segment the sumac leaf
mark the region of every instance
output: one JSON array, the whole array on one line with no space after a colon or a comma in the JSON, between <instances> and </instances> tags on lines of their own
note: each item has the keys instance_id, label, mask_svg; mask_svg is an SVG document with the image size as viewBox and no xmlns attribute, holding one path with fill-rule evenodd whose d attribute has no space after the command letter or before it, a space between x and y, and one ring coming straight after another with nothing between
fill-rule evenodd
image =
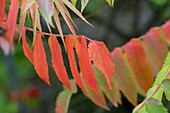
<instances>
[{"instance_id":1,"label":"sumac leaf","mask_svg":"<svg viewBox=\"0 0 170 113\"><path fill-rule=\"evenodd\" d=\"M25 55L34 66L34 62L33 53L28 44L25 37L26 33L26 29L24 29L22 33L22 38L23 50Z\"/></svg>"},{"instance_id":2,"label":"sumac leaf","mask_svg":"<svg viewBox=\"0 0 170 113\"><path fill-rule=\"evenodd\" d=\"M11 0L11 4L9 10L7 22L7 24L9 31L10 36L11 44L12 45L13 38L15 30L16 25L17 17L19 6L19 0Z\"/></svg>"},{"instance_id":3,"label":"sumac leaf","mask_svg":"<svg viewBox=\"0 0 170 113\"><path fill-rule=\"evenodd\" d=\"M130 102L134 105L138 104L137 103L137 88L134 79L133 74L126 63L126 62L123 56L124 55L123 50L124 49L119 48L115 48L113 52L111 54L116 66L115 67L115 73L113 78L118 87L123 93Z\"/></svg>"},{"instance_id":4,"label":"sumac leaf","mask_svg":"<svg viewBox=\"0 0 170 113\"><path fill-rule=\"evenodd\" d=\"M97 87L97 81L96 81L94 72L92 68L90 58L88 53L87 44L86 40L84 36L77 36L79 37L74 37L76 38L75 41L75 47L77 54L79 58L79 63L80 69L83 75L84 80L85 80L90 87L91 88L97 91L99 91Z\"/></svg>"},{"instance_id":5,"label":"sumac leaf","mask_svg":"<svg viewBox=\"0 0 170 113\"><path fill-rule=\"evenodd\" d=\"M121 104L122 104L121 100L121 96L120 92L118 88L118 85L117 87L115 83L112 79L112 84L111 82L112 86L112 89L110 89L108 84L103 73L94 65L93 66L93 67L97 81L98 85L100 90L103 91L106 96L112 103L115 107L118 107L118 103Z\"/></svg>"},{"instance_id":6,"label":"sumac leaf","mask_svg":"<svg viewBox=\"0 0 170 113\"><path fill-rule=\"evenodd\" d=\"M101 107L109 111L110 110L107 105L106 102L104 95L102 92L99 92L90 88L84 80L83 82L83 76L81 72L80 75L82 79L85 89L87 92L88 93L84 93L92 102Z\"/></svg>"},{"instance_id":7,"label":"sumac leaf","mask_svg":"<svg viewBox=\"0 0 170 113\"><path fill-rule=\"evenodd\" d=\"M125 45L124 48L127 59L127 61L129 64L131 68L132 69L136 79L139 84L139 85L145 92L146 93L149 88L153 85L153 75L152 70L149 63L143 48L142 43L141 41L136 39L133 39Z\"/></svg>"},{"instance_id":8,"label":"sumac leaf","mask_svg":"<svg viewBox=\"0 0 170 113\"><path fill-rule=\"evenodd\" d=\"M165 93L167 99L170 100L170 79L166 79L162 81L161 86L163 89Z\"/></svg>"},{"instance_id":9,"label":"sumac leaf","mask_svg":"<svg viewBox=\"0 0 170 113\"><path fill-rule=\"evenodd\" d=\"M46 83L50 85L48 71L48 66L47 64L45 51L44 49L42 40L41 35L40 33L37 33L35 39L33 46L33 51L34 63L34 67L36 71L40 78L46 82Z\"/></svg>"},{"instance_id":10,"label":"sumac leaf","mask_svg":"<svg viewBox=\"0 0 170 113\"><path fill-rule=\"evenodd\" d=\"M0 26L1 24L2 23L5 11L5 0L1 0L0 3Z\"/></svg>"},{"instance_id":11,"label":"sumac leaf","mask_svg":"<svg viewBox=\"0 0 170 113\"><path fill-rule=\"evenodd\" d=\"M154 71L154 76L156 76L157 72L159 72L161 69L164 62L164 58L165 59L168 52L168 48L167 47L161 38L156 28L152 28L149 32L142 37L143 41L143 45L146 55L148 58L152 67L153 73Z\"/></svg>"},{"instance_id":12,"label":"sumac leaf","mask_svg":"<svg viewBox=\"0 0 170 113\"><path fill-rule=\"evenodd\" d=\"M103 42L93 41L91 41L88 46L88 50L90 58L92 59L94 63L104 74L107 80L108 86L109 84L110 89L112 88L111 83L111 76L113 76L114 72L114 63L112 59L109 51Z\"/></svg>"},{"instance_id":13,"label":"sumac leaf","mask_svg":"<svg viewBox=\"0 0 170 113\"><path fill-rule=\"evenodd\" d=\"M53 6L53 0L36 0L38 4L39 9L46 21L52 26L53 26L52 19L51 18L53 14L53 9L52 4Z\"/></svg>"},{"instance_id":14,"label":"sumac leaf","mask_svg":"<svg viewBox=\"0 0 170 113\"><path fill-rule=\"evenodd\" d=\"M76 84L74 80L70 80L71 87L72 91L68 90L70 89L65 89L61 92L59 94L57 98L56 105L55 113L67 113L69 105L70 100L72 95L73 94L77 92L77 88Z\"/></svg>"},{"instance_id":15,"label":"sumac leaf","mask_svg":"<svg viewBox=\"0 0 170 113\"><path fill-rule=\"evenodd\" d=\"M57 38L56 40L56 36L52 35L51 35L48 40L49 45L52 57L52 65L56 74L61 82L71 90L71 89L68 77L64 64L63 60L62 55L60 44L59 45Z\"/></svg>"},{"instance_id":16,"label":"sumac leaf","mask_svg":"<svg viewBox=\"0 0 170 113\"><path fill-rule=\"evenodd\" d=\"M70 64L70 69L71 67L72 74L75 80L79 86L81 88L82 88L83 91L85 91L81 78L78 71L76 62L74 53L73 46L72 37L71 36L67 36L65 39L65 43L68 55L69 62Z\"/></svg>"}]
</instances>

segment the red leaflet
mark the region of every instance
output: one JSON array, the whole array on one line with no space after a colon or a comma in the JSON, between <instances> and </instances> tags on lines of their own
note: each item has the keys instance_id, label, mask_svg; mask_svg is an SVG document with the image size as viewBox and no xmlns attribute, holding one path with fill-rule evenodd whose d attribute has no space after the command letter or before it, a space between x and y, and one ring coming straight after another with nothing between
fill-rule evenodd
<instances>
[{"instance_id":1,"label":"red leaflet","mask_svg":"<svg viewBox=\"0 0 170 113\"><path fill-rule=\"evenodd\" d=\"M57 76L58 76L59 80L66 86L71 90L70 84L69 81L65 67L63 61L61 50L61 48L59 44L57 38L56 40L56 36L52 35L50 36L52 37L49 37L48 41L51 52L52 58L52 64Z\"/></svg>"},{"instance_id":2,"label":"red leaflet","mask_svg":"<svg viewBox=\"0 0 170 113\"><path fill-rule=\"evenodd\" d=\"M168 48L167 47L161 38L156 28L152 28L147 34L143 36L143 43L146 54L149 60L152 67L152 69L154 73L155 77L157 74L161 69L164 62L164 58L165 59L168 52Z\"/></svg>"},{"instance_id":3,"label":"red leaflet","mask_svg":"<svg viewBox=\"0 0 170 113\"><path fill-rule=\"evenodd\" d=\"M92 68L91 63L88 52L87 47L87 43L85 39L85 37L81 36L77 37L74 38L76 38L75 41L75 48L79 58L79 63L80 69L83 75L84 80L85 80L90 87L91 88L97 91L99 91L97 87L97 81L96 81L94 72Z\"/></svg>"},{"instance_id":4,"label":"red leaflet","mask_svg":"<svg viewBox=\"0 0 170 113\"><path fill-rule=\"evenodd\" d=\"M0 0L0 26L1 24L2 23L5 11L5 0Z\"/></svg>"},{"instance_id":5,"label":"red leaflet","mask_svg":"<svg viewBox=\"0 0 170 113\"><path fill-rule=\"evenodd\" d=\"M24 29L22 35L22 36L23 50L25 55L34 66L34 62L33 53L28 44L25 37L26 29Z\"/></svg>"},{"instance_id":6,"label":"red leaflet","mask_svg":"<svg viewBox=\"0 0 170 113\"><path fill-rule=\"evenodd\" d=\"M89 47L88 50L90 58L92 59L94 63L104 74L107 80L108 86L109 84L110 89L112 88L111 83L111 76L113 76L114 70L114 63L111 57L110 53L107 48L103 42L99 42L95 40L96 41L91 41L88 46Z\"/></svg>"},{"instance_id":7,"label":"red leaflet","mask_svg":"<svg viewBox=\"0 0 170 113\"><path fill-rule=\"evenodd\" d=\"M33 51L34 63L34 67L36 71L40 78L46 82L46 83L50 85L48 71L48 66L47 64L45 51L44 49L42 40L41 35L40 33L36 33L38 34L36 35L33 47Z\"/></svg>"},{"instance_id":8,"label":"red leaflet","mask_svg":"<svg viewBox=\"0 0 170 113\"><path fill-rule=\"evenodd\" d=\"M131 68L132 69L136 79L140 86L145 92L146 93L148 89L152 86L153 82L153 75L152 71L145 54L144 51L143 46L142 48L142 43L141 41L136 39L132 39L131 41L127 43L124 47L126 56L127 56L127 60Z\"/></svg>"},{"instance_id":9,"label":"red leaflet","mask_svg":"<svg viewBox=\"0 0 170 113\"><path fill-rule=\"evenodd\" d=\"M119 48L115 48L113 52L111 54L112 57L116 66L115 65L115 69L114 80L117 85L122 92L127 98L134 106L137 104L137 89L134 82L133 77L132 79L133 74L126 63L125 59L123 58L124 52L123 54L123 49Z\"/></svg>"},{"instance_id":10,"label":"red leaflet","mask_svg":"<svg viewBox=\"0 0 170 113\"><path fill-rule=\"evenodd\" d=\"M74 78L77 83L83 90L84 91L86 92L84 88L83 84L81 80L81 78L77 69L77 64L76 64L74 52L73 47L72 37L71 36L67 36L65 39L66 49L67 49L68 57L70 63L70 67L72 72L72 74Z\"/></svg>"},{"instance_id":11,"label":"red leaflet","mask_svg":"<svg viewBox=\"0 0 170 113\"><path fill-rule=\"evenodd\" d=\"M17 18L17 16L19 5L19 0L11 0L11 4L9 10L7 24L9 30L11 42L11 46L12 44L13 38L15 30Z\"/></svg>"},{"instance_id":12,"label":"red leaflet","mask_svg":"<svg viewBox=\"0 0 170 113\"><path fill-rule=\"evenodd\" d=\"M168 43L170 44L170 19L167 23L162 26L163 32Z\"/></svg>"}]
</instances>

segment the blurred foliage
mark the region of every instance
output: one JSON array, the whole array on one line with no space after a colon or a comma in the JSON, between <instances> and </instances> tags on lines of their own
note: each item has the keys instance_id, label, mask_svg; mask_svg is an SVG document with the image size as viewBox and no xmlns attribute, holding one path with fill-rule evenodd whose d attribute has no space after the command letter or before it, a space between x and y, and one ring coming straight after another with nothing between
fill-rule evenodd
<instances>
[{"instance_id":1,"label":"blurred foliage","mask_svg":"<svg viewBox=\"0 0 170 113\"><path fill-rule=\"evenodd\" d=\"M170 0L115 0L115 7L111 8L104 0L89 0L89 2L83 13L90 23L96 27L94 29L79 19L73 13L73 19L78 27L77 34L81 34L96 40L104 41L111 52L114 47L121 46L131 39L131 38L141 36L153 26L161 25L170 18ZM55 106L55 102L56 98L62 87L51 66L49 64L50 75L51 87L44 83L36 74L31 63L27 60L23 53L22 46L20 43L19 46L16 38L15 53L9 56L4 56L1 50L0 53L0 101L0 113L54 113ZM116 108L108 101L107 102L108 106L110 107L111 111L107 111L99 107L94 104L78 89L78 94L73 95L69 109L69 113L130 113L134 107L128 102L126 98L122 95L122 100L123 104ZM16 90L21 90L29 87L33 85L36 85L40 87L42 91L41 95L37 99L29 100L24 100L12 101L8 99L9 92ZM46 49L47 57L47 61L50 62L50 57L48 45L46 38L44 41L44 45ZM68 72L70 72L69 68L68 59L66 53L63 48L63 58L67 61L64 61L66 65ZM69 34L70 32L61 17L61 20L64 34ZM43 31L49 32L44 21L42 20ZM25 26L32 27L32 24L27 17ZM32 32L27 32L28 37L30 42L32 41ZM80 10L80 2L79 0L76 7ZM8 12L9 4L7 4L6 8L6 12ZM139 103L144 97L139 96ZM165 106L170 103L164 100ZM53 33L57 33L56 29L52 29ZM5 0L9 3L10 3L10 0ZM62 43L60 39L60 43ZM19 15L18 18L19 21Z\"/></svg>"}]
</instances>

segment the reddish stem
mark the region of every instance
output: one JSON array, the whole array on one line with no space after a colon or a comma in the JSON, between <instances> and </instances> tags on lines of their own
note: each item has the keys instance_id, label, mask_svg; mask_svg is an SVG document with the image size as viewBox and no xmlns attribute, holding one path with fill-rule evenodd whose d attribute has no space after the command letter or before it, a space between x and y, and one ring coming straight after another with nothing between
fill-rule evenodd
<instances>
[{"instance_id":1,"label":"reddish stem","mask_svg":"<svg viewBox=\"0 0 170 113\"><path fill-rule=\"evenodd\" d=\"M161 85L161 83L159 83L157 87L153 93L149 96L149 98L153 97L153 95L157 92ZM139 112L139 109L140 111L146 102L146 98L142 103L140 107L138 108L136 112ZM170 70L169 70L166 75L162 81L167 78L170 73Z\"/></svg>"}]
</instances>

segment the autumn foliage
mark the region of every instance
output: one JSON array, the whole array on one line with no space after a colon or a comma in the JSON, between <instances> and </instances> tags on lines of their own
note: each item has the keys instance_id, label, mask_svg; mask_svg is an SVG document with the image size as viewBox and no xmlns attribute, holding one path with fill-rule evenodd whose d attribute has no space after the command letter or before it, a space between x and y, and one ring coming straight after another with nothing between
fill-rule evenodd
<instances>
[{"instance_id":1,"label":"autumn foliage","mask_svg":"<svg viewBox=\"0 0 170 113\"><path fill-rule=\"evenodd\" d=\"M109 110L108 106L106 104L104 93L108 99L112 102L114 106L118 107L118 104L122 104L120 90L134 106L137 105L137 95L138 93L144 96L147 92L152 86L157 73L161 70L165 58L168 53L168 48L170 41L170 21L160 27L156 27L151 29L144 35L138 38L134 38L132 39L122 47L115 48L111 53L111 55L109 51L104 43L94 40L92 40L85 36L81 35L76 35L73 25L74 23L65 5L69 8L83 20L90 25L91 25L74 6L72 3L67 0L21 0L22 5L20 8L20 20L19 24L20 25L16 24L19 7L19 0L11 0L11 4L9 9L8 16L6 15L5 10L5 0L0 0L0 26L7 31L0 37L0 43L5 42L8 44L11 51L13 47L13 41L14 33L17 27L19 32L21 32L23 50L25 55L34 66L35 70L40 78L45 81L49 85L51 85L49 78L48 65L46 59L46 55L42 39L44 35L48 35L48 43L50 50L52 58L51 57L52 66L57 76L62 83L68 88L59 95L57 102L56 113L62 113L67 112L68 103L71 97L71 95L77 92L77 89L75 83L77 83L82 90L94 103L103 108ZM62 52L60 45L57 38L62 38L62 40L66 50L68 56L70 67L74 80L69 80L65 66L63 61ZM54 27L53 19L55 23L60 34L44 33L42 30L40 22L40 13L46 21L48 26ZM60 13L68 26L72 33L73 34L67 35L63 35L59 17L59 13ZM34 35L32 44L33 48L32 50L27 42L26 35L27 30L32 30ZM24 26L26 14L32 18L33 24L33 29ZM88 1L84 0L81 10L82 12ZM75 58L76 53L78 57L78 66L75 59ZM112 3L107 0L108 3L114 5ZM1 43L1 48L4 48ZM79 73L78 68L81 68ZM65 108L61 108L64 106Z\"/></svg>"}]
</instances>

